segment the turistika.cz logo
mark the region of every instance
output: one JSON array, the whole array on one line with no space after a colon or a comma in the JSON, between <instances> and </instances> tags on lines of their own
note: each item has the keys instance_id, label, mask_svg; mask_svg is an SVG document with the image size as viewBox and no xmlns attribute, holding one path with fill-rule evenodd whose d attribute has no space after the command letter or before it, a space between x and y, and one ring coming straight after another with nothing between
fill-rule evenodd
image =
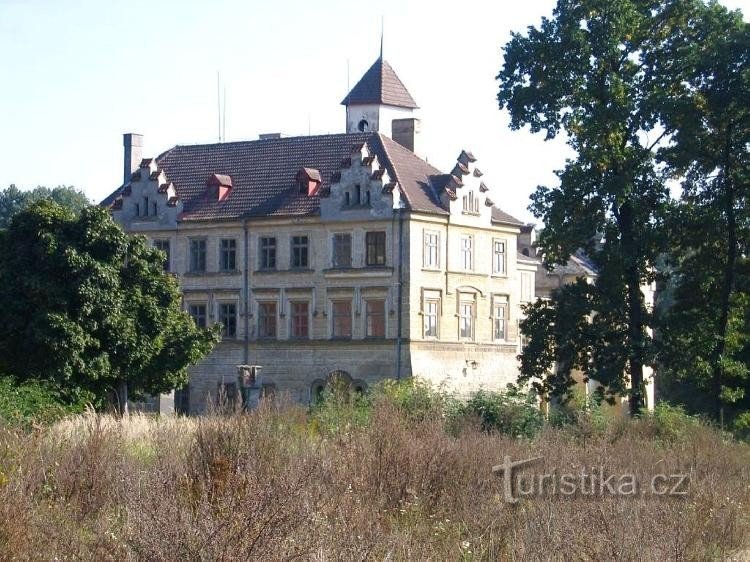
<instances>
[{"instance_id":1,"label":"turistika.cz logo","mask_svg":"<svg viewBox=\"0 0 750 562\"><path fill-rule=\"evenodd\" d=\"M522 498L560 496L565 497L584 497L593 498L611 496L629 496L678 497L688 495L690 490L690 475L686 473L656 473L644 482L636 475L631 473L609 474L603 466L595 466L574 472L560 472L556 471L541 473L524 473L523 469L536 464L543 460L542 456L513 462L510 456L504 455L503 463L492 467L492 472L503 476L503 500L507 503L516 503Z\"/></svg>"}]
</instances>

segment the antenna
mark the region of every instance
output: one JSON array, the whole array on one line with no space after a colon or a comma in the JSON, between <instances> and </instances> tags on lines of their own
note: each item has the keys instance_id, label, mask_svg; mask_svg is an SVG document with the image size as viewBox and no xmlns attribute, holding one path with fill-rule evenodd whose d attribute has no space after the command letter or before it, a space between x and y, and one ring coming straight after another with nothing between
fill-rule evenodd
<instances>
[{"instance_id":1,"label":"antenna","mask_svg":"<svg viewBox=\"0 0 750 562\"><path fill-rule=\"evenodd\" d=\"M221 109L220 86L220 73L221 72L217 71L217 109L218 131L218 142L221 142Z\"/></svg>"},{"instance_id":2,"label":"antenna","mask_svg":"<svg viewBox=\"0 0 750 562\"><path fill-rule=\"evenodd\" d=\"M347 93L345 109L346 113L346 128L345 132L349 132L348 127L349 129L349 112L350 90L350 69L349 60L348 57L346 61L347 73Z\"/></svg>"},{"instance_id":3,"label":"antenna","mask_svg":"<svg viewBox=\"0 0 750 562\"><path fill-rule=\"evenodd\" d=\"M223 131L222 133L222 137L223 141L226 141L226 87L224 87L223 90L223 106L222 127Z\"/></svg>"}]
</instances>

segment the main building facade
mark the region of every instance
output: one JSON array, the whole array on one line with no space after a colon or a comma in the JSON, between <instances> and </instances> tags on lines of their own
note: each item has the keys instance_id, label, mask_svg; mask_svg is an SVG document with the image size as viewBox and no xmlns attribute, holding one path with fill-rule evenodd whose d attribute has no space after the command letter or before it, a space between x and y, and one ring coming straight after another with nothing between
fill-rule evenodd
<instances>
[{"instance_id":1,"label":"main building facade","mask_svg":"<svg viewBox=\"0 0 750 562\"><path fill-rule=\"evenodd\" d=\"M156 158L140 158L141 136L125 135L124 184L103 202L126 231L144 235L167 254L165 268L180 278L185 308L200 326L218 322L223 326L223 339L207 359L192 368L188 387L177 392L177 409L198 414L222 393L235 392L239 365L260 365L262 390L286 392L303 403L312 400L335 374L361 390L382 379L418 376L459 393L503 387L518 375L520 304L533 300L538 259L516 252L523 224L498 208L499 195L485 184L476 157L461 150L452 169L444 173L414 154L419 142L419 122L414 115L417 105L388 63L379 58L345 99L346 133L286 138L271 134L254 141L173 147Z\"/></svg>"}]
</instances>

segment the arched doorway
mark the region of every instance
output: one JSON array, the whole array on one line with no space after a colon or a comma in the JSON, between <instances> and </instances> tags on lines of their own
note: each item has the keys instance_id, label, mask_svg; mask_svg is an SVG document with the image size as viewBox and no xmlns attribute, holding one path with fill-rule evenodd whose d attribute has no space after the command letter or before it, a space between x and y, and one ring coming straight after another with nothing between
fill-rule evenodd
<instances>
[{"instance_id":1,"label":"arched doorway","mask_svg":"<svg viewBox=\"0 0 750 562\"><path fill-rule=\"evenodd\" d=\"M315 379L312 383L310 389L310 401L314 402L322 399L326 391L339 392L348 392L354 394L364 394L367 390L367 385L364 381L357 379L353 379L349 372L337 369L332 371L323 379Z\"/></svg>"}]
</instances>

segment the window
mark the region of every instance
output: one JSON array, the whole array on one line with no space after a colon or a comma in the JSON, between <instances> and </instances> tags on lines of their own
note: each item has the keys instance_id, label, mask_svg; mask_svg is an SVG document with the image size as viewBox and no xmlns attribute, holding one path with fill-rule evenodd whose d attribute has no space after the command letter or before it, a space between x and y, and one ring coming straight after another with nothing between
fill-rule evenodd
<instances>
[{"instance_id":1,"label":"window","mask_svg":"<svg viewBox=\"0 0 750 562\"><path fill-rule=\"evenodd\" d=\"M504 341L506 338L506 327L507 321L506 317L507 305L505 302L495 302L493 306L493 339L497 341Z\"/></svg>"},{"instance_id":2,"label":"window","mask_svg":"<svg viewBox=\"0 0 750 562\"><path fill-rule=\"evenodd\" d=\"M366 266L383 266L386 262L386 232L366 232Z\"/></svg>"},{"instance_id":3,"label":"window","mask_svg":"<svg viewBox=\"0 0 750 562\"><path fill-rule=\"evenodd\" d=\"M534 273L525 271L521 273L521 296L520 300L523 302L529 302L533 299L534 279Z\"/></svg>"},{"instance_id":4,"label":"window","mask_svg":"<svg viewBox=\"0 0 750 562\"><path fill-rule=\"evenodd\" d=\"M351 201L350 194L347 190L347 192L345 192L345 206L349 206L351 205Z\"/></svg>"},{"instance_id":5,"label":"window","mask_svg":"<svg viewBox=\"0 0 750 562\"><path fill-rule=\"evenodd\" d=\"M474 303L462 302L459 305L459 339L473 339L474 335Z\"/></svg>"},{"instance_id":6,"label":"window","mask_svg":"<svg viewBox=\"0 0 750 562\"><path fill-rule=\"evenodd\" d=\"M424 311L424 337L429 338L438 338L438 326L439 308L440 304L439 300L433 299L425 300Z\"/></svg>"},{"instance_id":7,"label":"window","mask_svg":"<svg viewBox=\"0 0 750 562\"><path fill-rule=\"evenodd\" d=\"M493 273L498 274L506 274L506 254L505 250L506 246L504 241L500 240L493 240Z\"/></svg>"},{"instance_id":8,"label":"window","mask_svg":"<svg viewBox=\"0 0 750 562\"><path fill-rule=\"evenodd\" d=\"M371 198L370 191L368 190L366 191L365 192L365 196L364 200L366 202L364 203L366 206L370 206L371 202Z\"/></svg>"},{"instance_id":9,"label":"window","mask_svg":"<svg viewBox=\"0 0 750 562\"><path fill-rule=\"evenodd\" d=\"M463 212L467 213L478 214L479 212L479 198L475 196L473 191L469 191L468 194L463 196L462 200L463 208Z\"/></svg>"},{"instance_id":10,"label":"window","mask_svg":"<svg viewBox=\"0 0 750 562\"><path fill-rule=\"evenodd\" d=\"M291 336L294 338L309 338L309 306L308 302L291 302Z\"/></svg>"},{"instance_id":11,"label":"window","mask_svg":"<svg viewBox=\"0 0 750 562\"><path fill-rule=\"evenodd\" d=\"M135 216L140 216L140 204L136 202L135 205Z\"/></svg>"},{"instance_id":12,"label":"window","mask_svg":"<svg viewBox=\"0 0 750 562\"><path fill-rule=\"evenodd\" d=\"M190 304L188 310L189 314L192 318L195 324L200 328L206 328L207 324L207 308L205 304Z\"/></svg>"},{"instance_id":13,"label":"window","mask_svg":"<svg viewBox=\"0 0 750 562\"><path fill-rule=\"evenodd\" d=\"M153 247L165 253L165 258L163 263L163 267L164 271L170 271L170 240L155 240L153 243Z\"/></svg>"},{"instance_id":14,"label":"window","mask_svg":"<svg viewBox=\"0 0 750 562\"><path fill-rule=\"evenodd\" d=\"M262 302L258 304L258 338L275 338L277 333L277 308L275 302Z\"/></svg>"},{"instance_id":15,"label":"window","mask_svg":"<svg viewBox=\"0 0 750 562\"><path fill-rule=\"evenodd\" d=\"M356 205L360 205L361 203L361 187L358 183L355 187L354 198L354 204Z\"/></svg>"},{"instance_id":16,"label":"window","mask_svg":"<svg viewBox=\"0 0 750 562\"><path fill-rule=\"evenodd\" d=\"M366 336L374 338L385 338L385 300L366 300Z\"/></svg>"},{"instance_id":17,"label":"window","mask_svg":"<svg viewBox=\"0 0 750 562\"><path fill-rule=\"evenodd\" d=\"M309 240L307 236L293 236L291 246L291 268L309 268Z\"/></svg>"},{"instance_id":18,"label":"window","mask_svg":"<svg viewBox=\"0 0 750 562\"><path fill-rule=\"evenodd\" d=\"M149 198L144 196L142 209L143 213L143 216L148 216L149 214Z\"/></svg>"},{"instance_id":19,"label":"window","mask_svg":"<svg viewBox=\"0 0 750 562\"><path fill-rule=\"evenodd\" d=\"M471 235L463 235L460 240L460 255L461 265L463 269L469 271L473 269L473 240Z\"/></svg>"},{"instance_id":20,"label":"window","mask_svg":"<svg viewBox=\"0 0 750 562\"><path fill-rule=\"evenodd\" d=\"M333 235L333 252L332 259L334 268L338 268L351 267L351 234L347 233L341 233Z\"/></svg>"},{"instance_id":21,"label":"window","mask_svg":"<svg viewBox=\"0 0 750 562\"><path fill-rule=\"evenodd\" d=\"M152 202L152 214L153 216L157 216L158 212L157 214L158 207L157 206L157 202Z\"/></svg>"},{"instance_id":22,"label":"window","mask_svg":"<svg viewBox=\"0 0 750 562\"><path fill-rule=\"evenodd\" d=\"M237 243L235 239L222 239L220 242L220 271L236 271L236 249Z\"/></svg>"},{"instance_id":23,"label":"window","mask_svg":"<svg viewBox=\"0 0 750 562\"><path fill-rule=\"evenodd\" d=\"M432 231L424 231L423 267L436 269L439 268L439 233Z\"/></svg>"},{"instance_id":24,"label":"window","mask_svg":"<svg viewBox=\"0 0 750 562\"><path fill-rule=\"evenodd\" d=\"M190 239L190 272L206 272L206 246L207 244L205 239Z\"/></svg>"},{"instance_id":25,"label":"window","mask_svg":"<svg viewBox=\"0 0 750 562\"><path fill-rule=\"evenodd\" d=\"M260 269L276 269L276 237L260 237Z\"/></svg>"},{"instance_id":26,"label":"window","mask_svg":"<svg viewBox=\"0 0 750 562\"><path fill-rule=\"evenodd\" d=\"M235 337L236 335L237 312L235 303L219 303L219 322L222 326L222 335L225 337Z\"/></svg>"},{"instance_id":27,"label":"window","mask_svg":"<svg viewBox=\"0 0 750 562\"><path fill-rule=\"evenodd\" d=\"M351 302L350 300L343 301L332 301L332 338L351 338L352 334L352 325Z\"/></svg>"}]
</instances>

